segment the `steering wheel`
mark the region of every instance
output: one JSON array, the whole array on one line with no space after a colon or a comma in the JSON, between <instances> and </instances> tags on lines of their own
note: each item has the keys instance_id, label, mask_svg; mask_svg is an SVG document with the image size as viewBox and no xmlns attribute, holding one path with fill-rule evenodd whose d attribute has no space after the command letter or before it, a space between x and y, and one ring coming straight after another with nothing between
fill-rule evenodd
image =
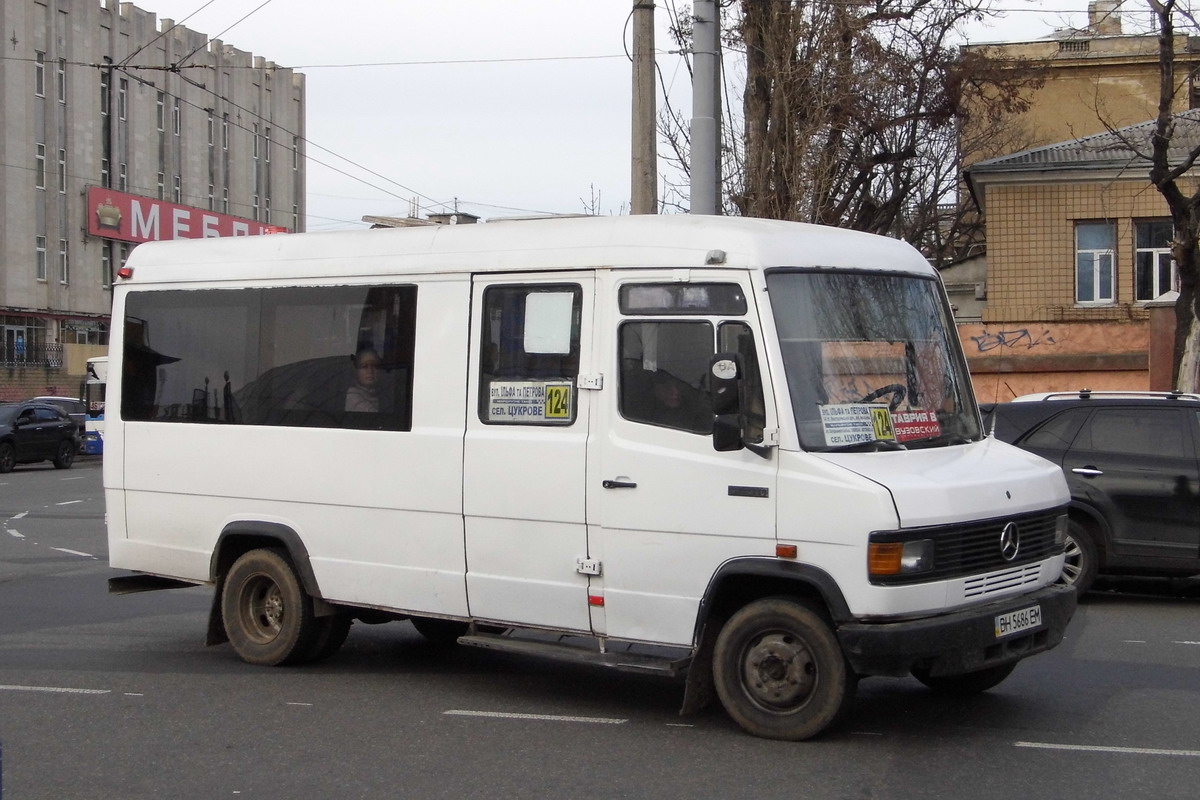
<instances>
[{"instance_id":1,"label":"steering wheel","mask_svg":"<svg viewBox=\"0 0 1200 800\"><path fill-rule=\"evenodd\" d=\"M891 411L895 411L904 400L906 395L906 388L900 384L890 384L881 387L871 392L863 397L859 402L868 403L877 400L886 395L892 395L891 399L888 404Z\"/></svg>"}]
</instances>

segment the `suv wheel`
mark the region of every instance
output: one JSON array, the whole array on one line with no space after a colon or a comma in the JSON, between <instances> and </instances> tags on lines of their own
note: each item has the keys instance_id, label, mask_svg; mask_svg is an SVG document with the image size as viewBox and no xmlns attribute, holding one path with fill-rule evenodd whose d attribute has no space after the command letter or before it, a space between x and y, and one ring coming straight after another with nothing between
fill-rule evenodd
<instances>
[{"instance_id":1,"label":"suv wheel","mask_svg":"<svg viewBox=\"0 0 1200 800\"><path fill-rule=\"evenodd\" d=\"M1064 547L1065 558L1061 580L1065 584L1076 586L1077 595L1081 596L1089 590L1097 575L1099 566L1099 551L1092 534L1080 523L1070 519Z\"/></svg>"}]
</instances>

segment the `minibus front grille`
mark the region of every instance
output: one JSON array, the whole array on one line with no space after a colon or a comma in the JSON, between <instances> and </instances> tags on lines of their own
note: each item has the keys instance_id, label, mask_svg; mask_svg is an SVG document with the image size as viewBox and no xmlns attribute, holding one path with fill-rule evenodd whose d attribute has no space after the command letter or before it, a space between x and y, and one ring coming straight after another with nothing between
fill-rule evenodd
<instances>
[{"instance_id":1,"label":"minibus front grille","mask_svg":"<svg viewBox=\"0 0 1200 800\"><path fill-rule=\"evenodd\" d=\"M879 585L905 585L972 576L1034 564L1061 552L1061 544L1055 545L1055 530L1057 519L1066 509L1056 509L1052 511L947 525L872 532L870 542L903 542L919 540L932 540L934 549L933 568L909 575L871 576L871 583ZM1013 553L1014 530L1010 528L1007 537L1004 532L1010 524L1015 526L1016 549Z\"/></svg>"}]
</instances>

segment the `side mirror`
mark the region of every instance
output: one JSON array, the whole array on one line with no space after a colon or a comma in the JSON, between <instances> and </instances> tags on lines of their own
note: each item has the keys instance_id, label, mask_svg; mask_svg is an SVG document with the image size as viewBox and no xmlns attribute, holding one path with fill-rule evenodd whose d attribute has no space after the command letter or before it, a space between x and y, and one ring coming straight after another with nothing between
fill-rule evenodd
<instances>
[{"instance_id":1,"label":"side mirror","mask_svg":"<svg viewBox=\"0 0 1200 800\"><path fill-rule=\"evenodd\" d=\"M741 388L743 371L742 358L739 353L717 353L710 361L710 382L713 411L715 415L738 414L741 409Z\"/></svg>"},{"instance_id":2,"label":"side mirror","mask_svg":"<svg viewBox=\"0 0 1200 800\"><path fill-rule=\"evenodd\" d=\"M743 449L744 445L742 432L741 403L743 368L742 357L739 353L717 353L710 361L710 393L714 416L713 439L713 448L720 453Z\"/></svg>"}]
</instances>

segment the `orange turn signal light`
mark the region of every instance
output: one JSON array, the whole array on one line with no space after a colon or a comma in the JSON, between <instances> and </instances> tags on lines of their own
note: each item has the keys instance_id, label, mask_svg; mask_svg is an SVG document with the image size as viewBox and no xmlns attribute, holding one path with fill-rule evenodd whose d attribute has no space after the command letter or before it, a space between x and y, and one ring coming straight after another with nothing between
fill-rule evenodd
<instances>
[{"instance_id":1,"label":"orange turn signal light","mask_svg":"<svg viewBox=\"0 0 1200 800\"><path fill-rule=\"evenodd\" d=\"M901 573L904 544L900 542L887 542L885 543L870 543L868 547L868 570L870 575L897 575Z\"/></svg>"}]
</instances>

